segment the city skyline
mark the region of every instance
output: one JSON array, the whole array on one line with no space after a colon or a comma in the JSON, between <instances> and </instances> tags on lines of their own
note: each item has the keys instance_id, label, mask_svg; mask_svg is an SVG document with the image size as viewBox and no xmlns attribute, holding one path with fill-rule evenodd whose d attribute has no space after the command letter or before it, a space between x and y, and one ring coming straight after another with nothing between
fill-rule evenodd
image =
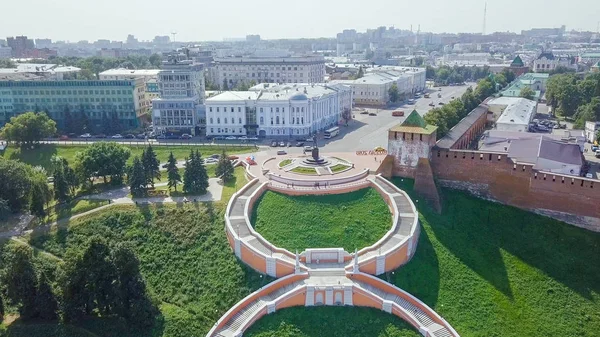
<instances>
[{"instance_id":1,"label":"city skyline","mask_svg":"<svg viewBox=\"0 0 600 337\"><path fill-rule=\"evenodd\" d=\"M406 1L381 0L369 6L353 6L348 1L332 0L324 10L305 11L301 8L291 13L287 7L270 0L264 0L259 4L233 0L225 10L217 3L200 4L185 0L189 10L181 11L181 6L174 7L139 6L135 3L124 3L113 0L106 0L101 8L92 8L74 0L63 0L52 4L39 0L26 0L17 3L12 2L4 5L8 12L18 12L23 8L37 8L28 15L36 25L24 24L19 15L7 16L0 23L0 30L4 36L26 35L32 38L48 38L72 42L83 40L94 41L100 39L124 41L129 33L141 40L152 40L154 36L167 35L172 37L172 32L177 32L176 41L221 41L225 38L240 38L250 34L259 34L263 39L332 38L344 29L355 29L360 32L382 26L408 30L412 28L416 32L419 26L423 32L444 33L482 33L485 1L463 0L450 3L440 0L431 0L427 9L408 10L410 3ZM524 3L514 0L507 0L502 5L487 3L486 33L509 31L519 33L523 30L539 27L559 27L564 24L568 29L594 31L598 30L598 19L594 14L600 12L600 3L588 0L576 0L569 3L556 3L549 7L547 3L537 0ZM300 6L310 8L321 8L322 3L312 0L307 0ZM55 20L67 12L81 13L92 12L88 15L69 16L69 20ZM575 14L570 14L573 8L588 8ZM311 20L299 17L298 13L311 16ZM543 8L543 15L532 15ZM379 12L382 7L387 10Z\"/></svg>"}]
</instances>

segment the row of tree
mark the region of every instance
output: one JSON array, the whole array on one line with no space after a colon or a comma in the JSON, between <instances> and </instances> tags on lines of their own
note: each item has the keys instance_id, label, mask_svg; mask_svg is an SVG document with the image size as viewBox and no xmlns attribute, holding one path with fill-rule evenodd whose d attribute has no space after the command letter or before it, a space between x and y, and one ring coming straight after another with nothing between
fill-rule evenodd
<instances>
[{"instance_id":1,"label":"row of tree","mask_svg":"<svg viewBox=\"0 0 600 337\"><path fill-rule=\"evenodd\" d=\"M148 328L153 325L157 310L147 294L145 282L140 274L139 261L132 249L126 244L111 246L101 237L93 236L84 245L71 247L67 250L64 261L53 270L36 262L31 248L21 244L7 245L0 257L3 267L0 271L1 288L0 295L0 318L4 310L4 301L1 294L5 294L7 304L17 308L21 319L61 320L66 323L76 323L87 316L98 314L104 317L118 317L126 320L128 325L138 328Z\"/></svg>"},{"instance_id":2,"label":"row of tree","mask_svg":"<svg viewBox=\"0 0 600 337\"><path fill-rule=\"evenodd\" d=\"M492 95L496 92L496 84L488 76L478 82L478 85L474 91L470 86L461 97L451 101L440 108L433 108L424 115L424 118L428 124L435 125L438 127L437 133L438 139L446 135L450 129L454 126L471 111L475 108L488 97Z\"/></svg>"},{"instance_id":3,"label":"row of tree","mask_svg":"<svg viewBox=\"0 0 600 337\"><path fill-rule=\"evenodd\" d=\"M555 75L550 77L547 84L546 93L547 104L551 105L555 114L575 119L575 128L583 128L586 121L600 121L600 74L596 73L590 74L584 77L580 77L574 74L568 73Z\"/></svg>"},{"instance_id":4,"label":"row of tree","mask_svg":"<svg viewBox=\"0 0 600 337\"><path fill-rule=\"evenodd\" d=\"M452 67L444 65L436 68L429 66L426 67L426 77L431 80L434 80L436 84L443 85L447 85L455 83L461 83L467 81L476 81L486 77L490 74L490 70L488 66L481 67L471 66L473 67L461 66L456 66ZM509 82L513 80L505 79Z\"/></svg>"}]
</instances>

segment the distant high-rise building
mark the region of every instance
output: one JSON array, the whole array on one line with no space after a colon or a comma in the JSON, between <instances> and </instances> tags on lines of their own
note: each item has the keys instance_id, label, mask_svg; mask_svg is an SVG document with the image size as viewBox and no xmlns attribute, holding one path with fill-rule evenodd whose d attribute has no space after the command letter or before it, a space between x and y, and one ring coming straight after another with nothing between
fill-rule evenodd
<instances>
[{"instance_id":1,"label":"distant high-rise building","mask_svg":"<svg viewBox=\"0 0 600 337\"><path fill-rule=\"evenodd\" d=\"M260 42L261 40L261 39L260 35L256 35L258 34L254 35L246 35L246 41L249 42Z\"/></svg>"},{"instance_id":2,"label":"distant high-rise building","mask_svg":"<svg viewBox=\"0 0 600 337\"><path fill-rule=\"evenodd\" d=\"M6 44L6 40L2 39L0 39L0 46L8 46Z\"/></svg>"},{"instance_id":3,"label":"distant high-rise building","mask_svg":"<svg viewBox=\"0 0 600 337\"><path fill-rule=\"evenodd\" d=\"M43 48L48 48L52 47L52 40L50 39L36 39L35 42L35 47L38 48L42 49Z\"/></svg>"},{"instance_id":4,"label":"distant high-rise building","mask_svg":"<svg viewBox=\"0 0 600 337\"><path fill-rule=\"evenodd\" d=\"M129 34L126 41L127 45L131 47L132 46L136 46L138 43L139 42L137 38L136 39L134 35Z\"/></svg>"},{"instance_id":5,"label":"distant high-rise building","mask_svg":"<svg viewBox=\"0 0 600 337\"><path fill-rule=\"evenodd\" d=\"M166 45L170 44L171 40L169 36L155 36L153 40L154 43L160 45Z\"/></svg>"},{"instance_id":6,"label":"distant high-rise building","mask_svg":"<svg viewBox=\"0 0 600 337\"><path fill-rule=\"evenodd\" d=\"M32 39L28 39L27 36L18 36L14 37L7 37L7 45L12 48L12 52L14 57L20 58L22 57L26 57L28 51L35 48L34 42Z\"/></svg>"}]
</instances>

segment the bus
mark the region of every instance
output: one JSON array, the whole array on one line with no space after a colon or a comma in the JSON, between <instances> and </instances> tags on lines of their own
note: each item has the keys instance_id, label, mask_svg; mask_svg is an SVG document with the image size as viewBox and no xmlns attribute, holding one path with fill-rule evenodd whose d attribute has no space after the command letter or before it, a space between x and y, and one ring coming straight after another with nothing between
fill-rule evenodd
<instances>
[{"instance_id":1,"label":"bus","mask_svg":"<svg viewBox=\"0 0 600 337\"><path fill-rule=\"evenodd\" d=\"M339 127L334 127L324 131L324 136L326 139L330 139L330 138L334 137L339 134Z\"/></svg>"}]
</instances>

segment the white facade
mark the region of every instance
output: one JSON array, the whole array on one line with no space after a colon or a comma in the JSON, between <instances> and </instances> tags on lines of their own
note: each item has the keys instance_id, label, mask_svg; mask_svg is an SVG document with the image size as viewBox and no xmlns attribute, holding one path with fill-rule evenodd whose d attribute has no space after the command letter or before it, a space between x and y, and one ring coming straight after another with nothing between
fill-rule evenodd
<instances>
[{"instance_id":1,"label":"white facade","mask_svg":"<svg viewBox=\"0 0 600 337\"><path fill-rule=\"evenodd\" d=\"M303 137L344 122L344 112L351 114L352 104L352 92L350 88L341 85L329 86L322 84L287 84L273 86L265 85L262 89L255 87L250 91L230 91L221 93L206 100L206 132L207 136L243 135L280 138Z\"/></svg>"},{"instance_id":2,"label":"white facade","mask_svg":"<svg viewBox=\"0 0 600 337\"><path fill-rule=\"evenodd\" d=\"M534 72L550 72L554 70L558 67L563 67L577 69L577 65L572 63L569 57L561 57L555 56L551 53L542 53L535 61L534 59L533 68Z\"/></svg>"},{"instance_id":3,"label":"white facade","mask_svg":"<svg viewBox=\"0 0 600 337\"><path fill-rule=\"evenodd\" d=\"M366 69L367 73L364 77L354 80L336 80L331 82L350 86L353 90L353 95L354 103L358 105L368 105L385 106L390 101L389 94L389 90L395 82L396 86L397 84L400 100L410 97L415 93L424 90L426 85L425 69L421 68L391 67L379 67L377 68L370 68Z\"/></svg>"},{"instance_id":4,"label":"white facade","mask_svg":"<svg viewBox=\"0 0 600 337\"><path fill-rule=\"evenodd\" d=\"M495 116L499 116L496 121L495 125L495 129L501 131L528 132L530 124L534 118L537 108L537 102L523 98L517 97L501 97L492 99L487 102L489 109Z\"/></svg>"},{"instance_id":5,"label":"white facade","mask_svg":"<svg viewBox=\"0 0 600 337\"><path fill-rule=\"evenodd\" d=\"M326 75L325 72L325 59L321 56L304 56L302 57L247 57L243 58L237 57L215 59L214 73L209 73L209 75L216 76L210 80L222 88L226 82L228 88L234 87L241 83L249 84L254 81L254 83L321 83Z\"/></svg>"},{"instance_id":6,"label":"white facade","mask_svg":"<svg viewBox=\"0 0 600 337\"><path fill-rule=\"evenodd\" d=\"M162 69L158 75L158 79L160 98L152 99L152 117L155 129L160 133L187 133L195 135L196 131L196 127L203 128L205 121L203 105L205 96L204 76L202 64L196 64L188 60L181 60L177 58L172 58L165 62L164 60Z\"/></svg>"},{"instance_id":7,"label":"white facade","mask_svg":"<svg viewBox=\"0 0 600 337\"><path fill-rule=\"evenodd\" d=\"M585 126L585 132L584 130L586 140L591 143L593 143L596 139L596 134L600 129L600 122L586 121Z\"/></svg>"}]
</instances>

